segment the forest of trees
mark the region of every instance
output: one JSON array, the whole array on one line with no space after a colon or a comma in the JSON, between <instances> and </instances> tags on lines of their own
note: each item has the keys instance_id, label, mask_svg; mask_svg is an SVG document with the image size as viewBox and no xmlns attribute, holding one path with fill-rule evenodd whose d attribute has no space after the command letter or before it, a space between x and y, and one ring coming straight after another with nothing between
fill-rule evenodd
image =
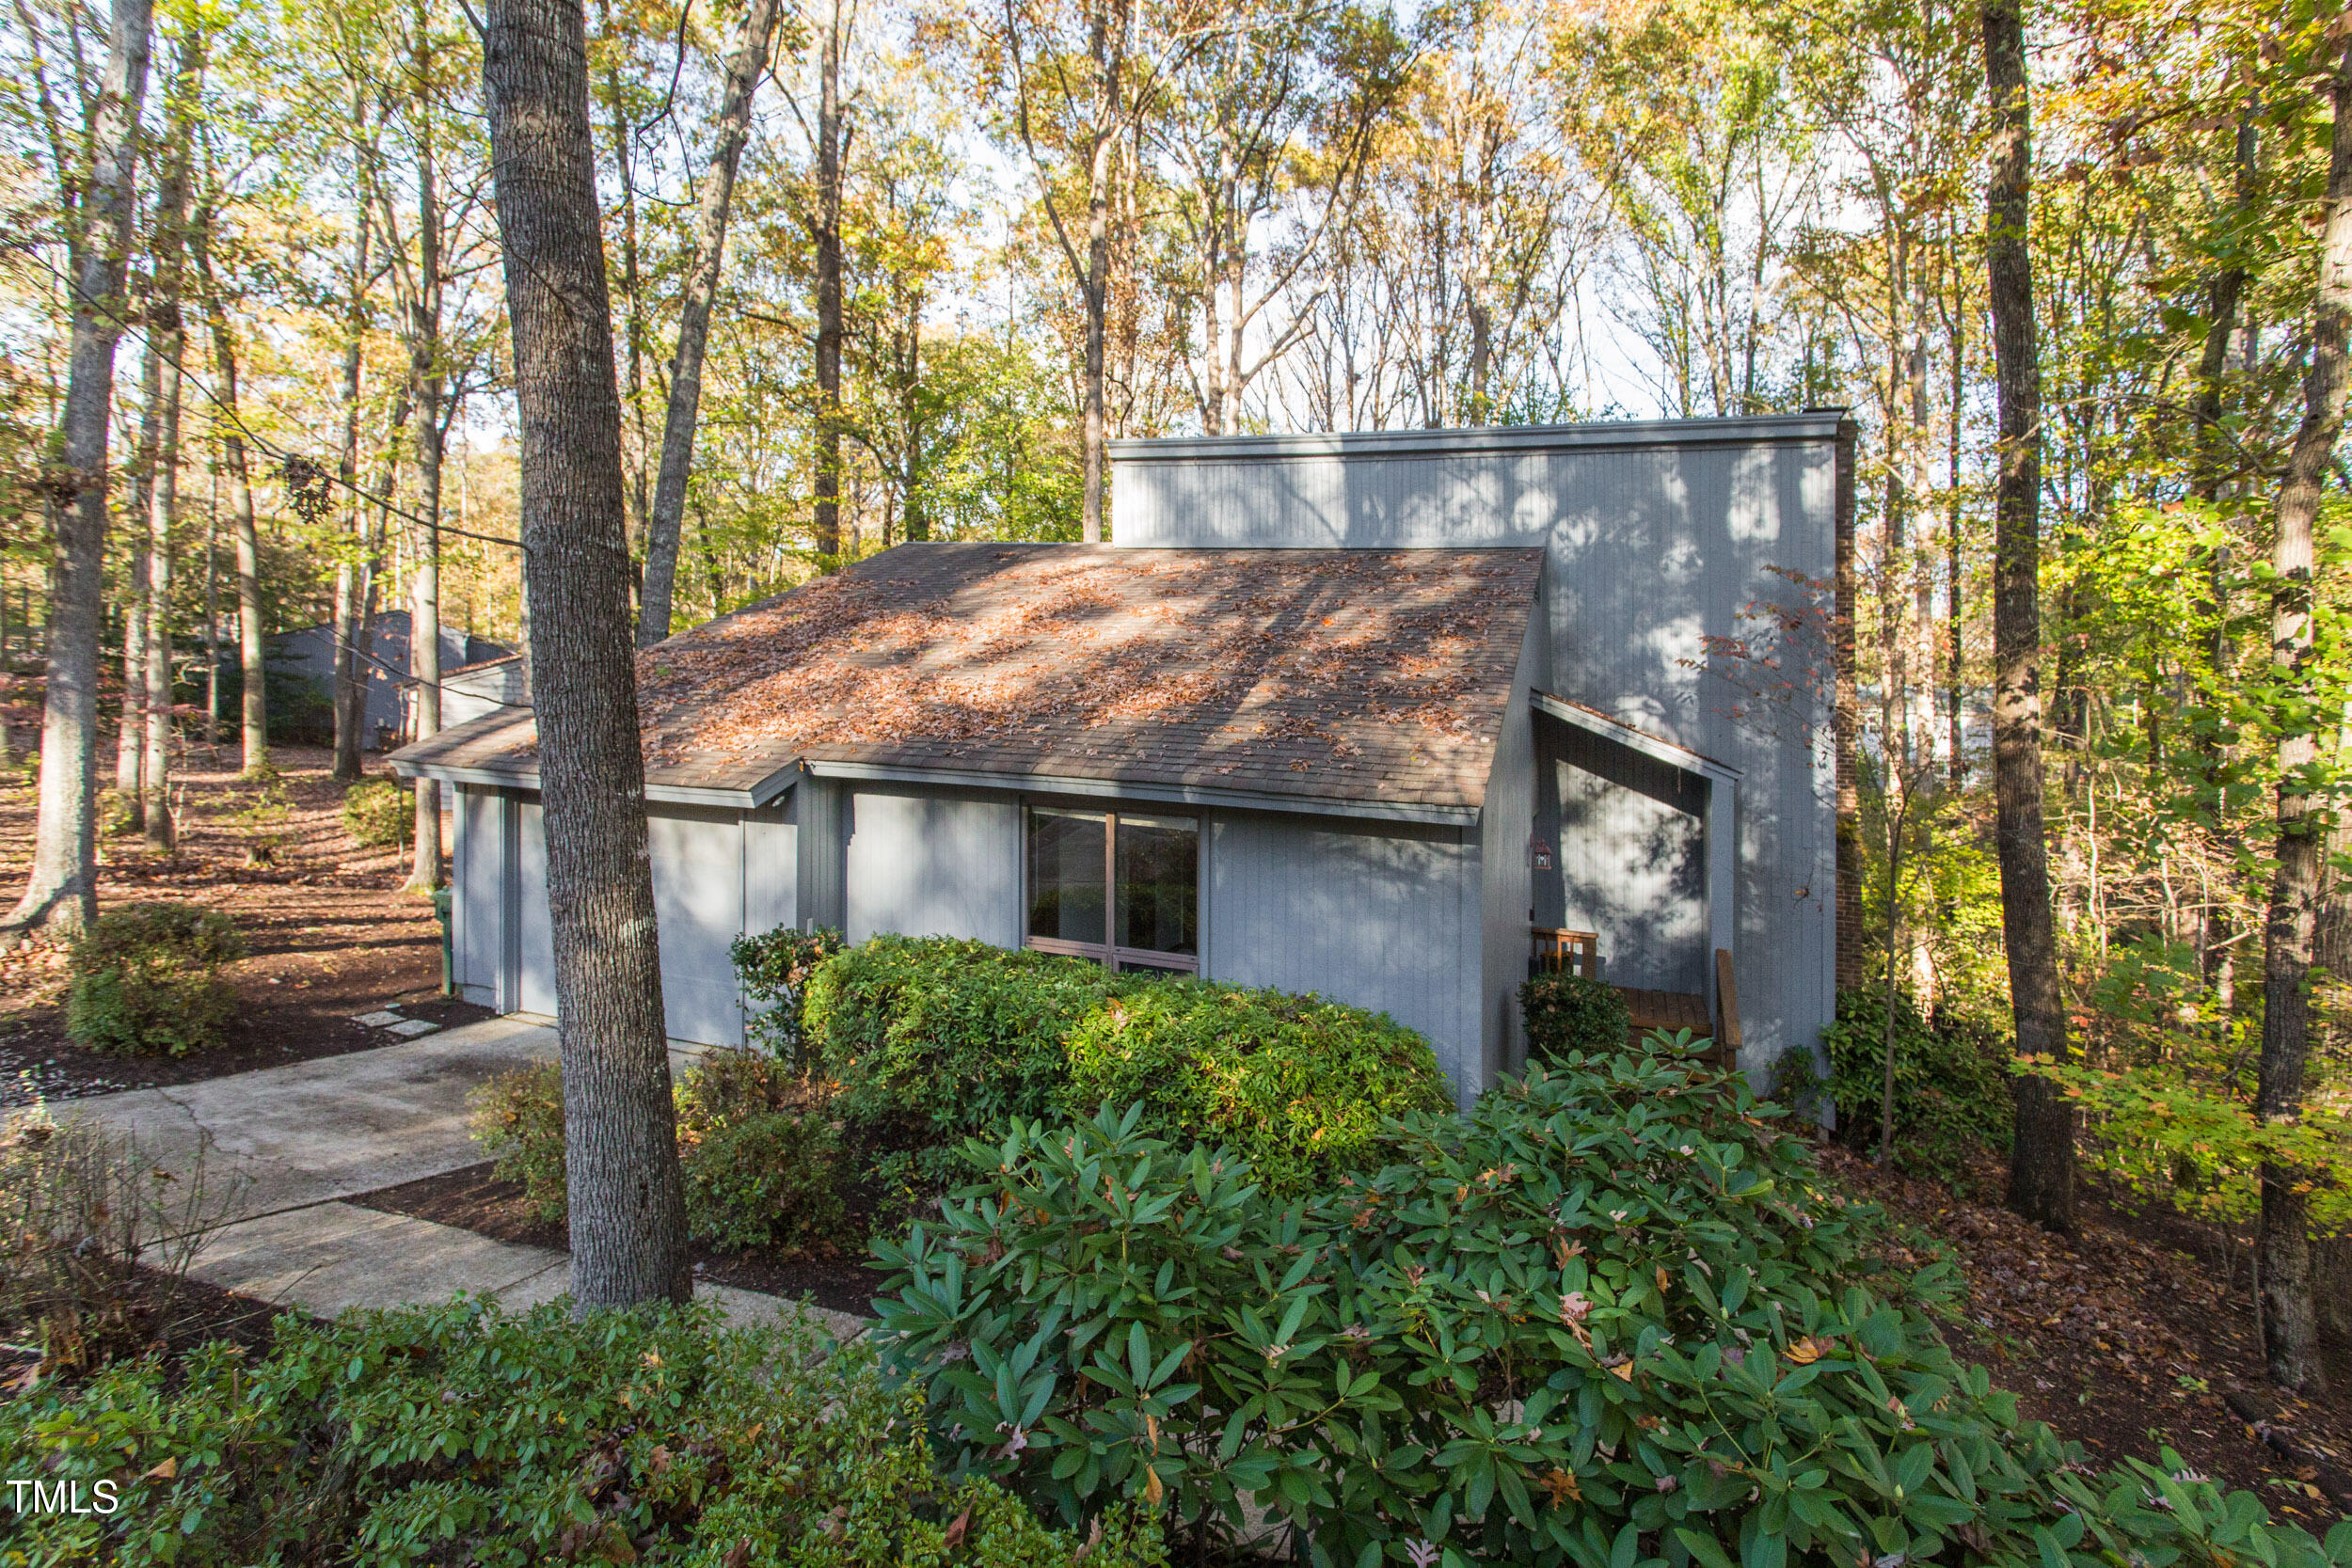
<instances>
[{"instance_id":1,"label":"forest of trees","mask_svg":"<svg viewBox=\"0 0 2352 1568\"><path fill-rule=\"evenodd\" d=\"M2313 1246L2352 1223L2343 1182L2352 1055L2352 863L2348 472L2337 454L2352 281L2352 158L2344 16L2309 4L1653 0L1375 6L1368 0L747 0L731 8L600 0L586 7L590 117L620 412L623 492L640 643L905 540L1102 538L1117 531L1102 454L1106 437L1851 410L1859 427L1852 724L1862 768L1857 836L1876 976L1938 1030L2019 1043L2047 1069L2019 1096L2020 1207L2064 1226L2077 1126L2085 1163L2198 1215L2263 1225L2263 1294L2280 1381L2308 1377ZM516 382L479 21L464 0L328 0L294 8L197 0L15 0L0 27L0 146L9 218L0 271L0 645L46 651L46 752L89 725L152 850L167 852L174 737L240 724L246 768L266 761L264 637L333 621L347 651L380 611L513 641L525 634ZM19 924L87 908L88 816L44 768L41 853ZM438 877L438 820L419 797L418 883ZM338 702L340 769L359 769L358 709Z\"/></svg>"}]
</instances>

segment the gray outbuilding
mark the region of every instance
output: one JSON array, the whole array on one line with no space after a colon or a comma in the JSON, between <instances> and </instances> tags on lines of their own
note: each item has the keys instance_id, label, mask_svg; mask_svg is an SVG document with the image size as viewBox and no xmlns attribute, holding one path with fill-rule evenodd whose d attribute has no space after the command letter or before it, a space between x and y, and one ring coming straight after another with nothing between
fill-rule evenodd
<instances>
[{"instance_id":1,"label":"gray outbuilding","mask_svg":"<svg viewBox=\"0 0 2352 1568\"><path fill-rule=\"evenodd\" d=\"M1835 413L1728 421L1114 443L1117 545L913 544L672 639L638 656L652 858L670 1033L684 1041L736 1043L746 1020L726 951L734 936L787 926L957 936L1327 996L1387 1013L1428 1037L1465 1103L1524 1056L1515 994L1534 961L1576 963L1625 990L1639 1017L1723 1036L1759 1071L1790 1047L1813 1050L1835 1009L1838 927L1837 602L1851 430ZM455 965L468 995L506 1011L555 1011L534 735L528 708L504 706L396 754L396 768L456 785Z\"/></svg>"},{"instance_id":2,"label":"gray outbuilding","mask_svg":"<svg viewBox=\"0 0 2352 1568\"><path fill-rule=\"evenodd\" d=\"M405 733L409 727L404 693L407 679L410 617L405 610L380 610L373 619L373 641L359 664L366 690L362 733L364 744L373 747L379 734ZM329 622L278 635L268 639L266 658L270 668L310 681L321 704L330 702L335 681L335 626ZM440 657L444 672L512 657L504 646L446 625L440 630Z\"/></svg>"}]
</instances>

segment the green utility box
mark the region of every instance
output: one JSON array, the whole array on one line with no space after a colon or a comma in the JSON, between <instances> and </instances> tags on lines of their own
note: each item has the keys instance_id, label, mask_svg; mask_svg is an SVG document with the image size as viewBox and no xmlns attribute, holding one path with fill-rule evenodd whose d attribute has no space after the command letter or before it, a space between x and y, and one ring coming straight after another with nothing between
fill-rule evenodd
<instances>
[{"instance_id":1,"label":"green utility box","mask_svg":"<svg viewBox=\"0 0 2352 1568\"><path fill-rule=\"evenodd\" d=\"M433 889L431 895L436 914L440 926L441 978L441 993L446 996L454 994L453 966L453 892L449 886Z\"/></svg>"}]
</instances>

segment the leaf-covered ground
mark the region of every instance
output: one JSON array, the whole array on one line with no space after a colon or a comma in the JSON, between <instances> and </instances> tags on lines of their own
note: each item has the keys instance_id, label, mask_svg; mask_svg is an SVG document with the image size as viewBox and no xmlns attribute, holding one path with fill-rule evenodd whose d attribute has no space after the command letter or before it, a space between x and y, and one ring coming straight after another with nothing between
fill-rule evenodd
<instances>
[{"instance_id":1,"label":"leaf-covered ground","mask_svg":"<svg viewBox=\"0 0 2352 1568\"><path fill-rule=\"evenodd\" d=\"M1935 1182L1889 1174L1834 1146L1823 1151L1824 1164L1855 1194L1883 1204L1893 1216L1947 1252L1968 1276L1967 1326L1951 1335L1956 1351L1988 1367L1996 1384L2018 1393L2024 1412L2084 1445L2097 1463L2135 1456L2154 1460L2169 1446L2192 1468L2261 1495L2271 1510L2320 1532L2352 1509L2352 1347L2329 1346L2330 1394L2306 1399L2283 1394L2265 1382L2243 1255L2235 1257L2235 1289L2226 1288L2217 1263L2231 1260L2223 1237L2204 1237L2168 1216L2137 1213L2087 1194L2076 1237L2052 1235L1998 1207L2004 1170L1989 1158L1963 1182Z\"/></svg>"},{"instance_id":2,"label":"leaf-covered ground","mask_svg":"<svg viewBox=\"0 0 2352 1568\"><path fill-rule=\"evenodd\" d=\"M429 900L401 892L408 852L361 847L345 832L341 815L343 788L330 778L330 752L289 746L274 753L284 787L281 806L255 815L264 792L238 776L234 743L220 748L186 743L177 751L173 784L182 831L176 854L151 858L136 835L110 835L101 840L101 910L140 900L192 901L225 911L247 939L250 955L226 971L240 1001L224 1047L185 1058L109 1056L80 1051L63 1034L66 952L40 942L0 955L0 1106L186 1082L389 1043L395 1037L354 1024L351 1018L401 1001L420 1016L453 1023L484 1014L463 1003L439 1003L439 933ZM30 866L38 794L29 769L0 766L0 907L14 904ZM8 721L17 764L39 736L39 680L16 676L0 683L0 717ZM103 783L112 782L114 737L101 733ZM260 839L267 840L267 863L252 864ZM382 760L369 756L370 777L384 777Z\"/></svg>"}]
</instances>

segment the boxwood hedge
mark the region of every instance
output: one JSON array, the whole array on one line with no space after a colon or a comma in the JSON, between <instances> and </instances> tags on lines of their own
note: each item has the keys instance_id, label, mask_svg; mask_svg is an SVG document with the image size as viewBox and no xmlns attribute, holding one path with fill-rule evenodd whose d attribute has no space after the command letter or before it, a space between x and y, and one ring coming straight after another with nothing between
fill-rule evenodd
<instances>
[{"instance_id":1,"label":"boxwood hedge","mask_svg":"<svg viewBox=\"0 0 2352 1568\"><path fill-rule=\"evenodd\" d=\"M1259 1164L1263 1179L1290 1190L1375 1158L1372 1146L1385 1116L1452 1103L1427 1042L1388 1018L1316 998L1187 979L1109 972L1090 960L1000 948L976 941L881 936L825 960L807 984L803 1021L817 1063L839 1085L834 1111L866 1146L914 1154L934 1178L953 1171L952 1151L968 1136L997 1137L1016 1120L1141 1101L1147 1132L1231 1142Z\"/></svg>"}]
</instances>

